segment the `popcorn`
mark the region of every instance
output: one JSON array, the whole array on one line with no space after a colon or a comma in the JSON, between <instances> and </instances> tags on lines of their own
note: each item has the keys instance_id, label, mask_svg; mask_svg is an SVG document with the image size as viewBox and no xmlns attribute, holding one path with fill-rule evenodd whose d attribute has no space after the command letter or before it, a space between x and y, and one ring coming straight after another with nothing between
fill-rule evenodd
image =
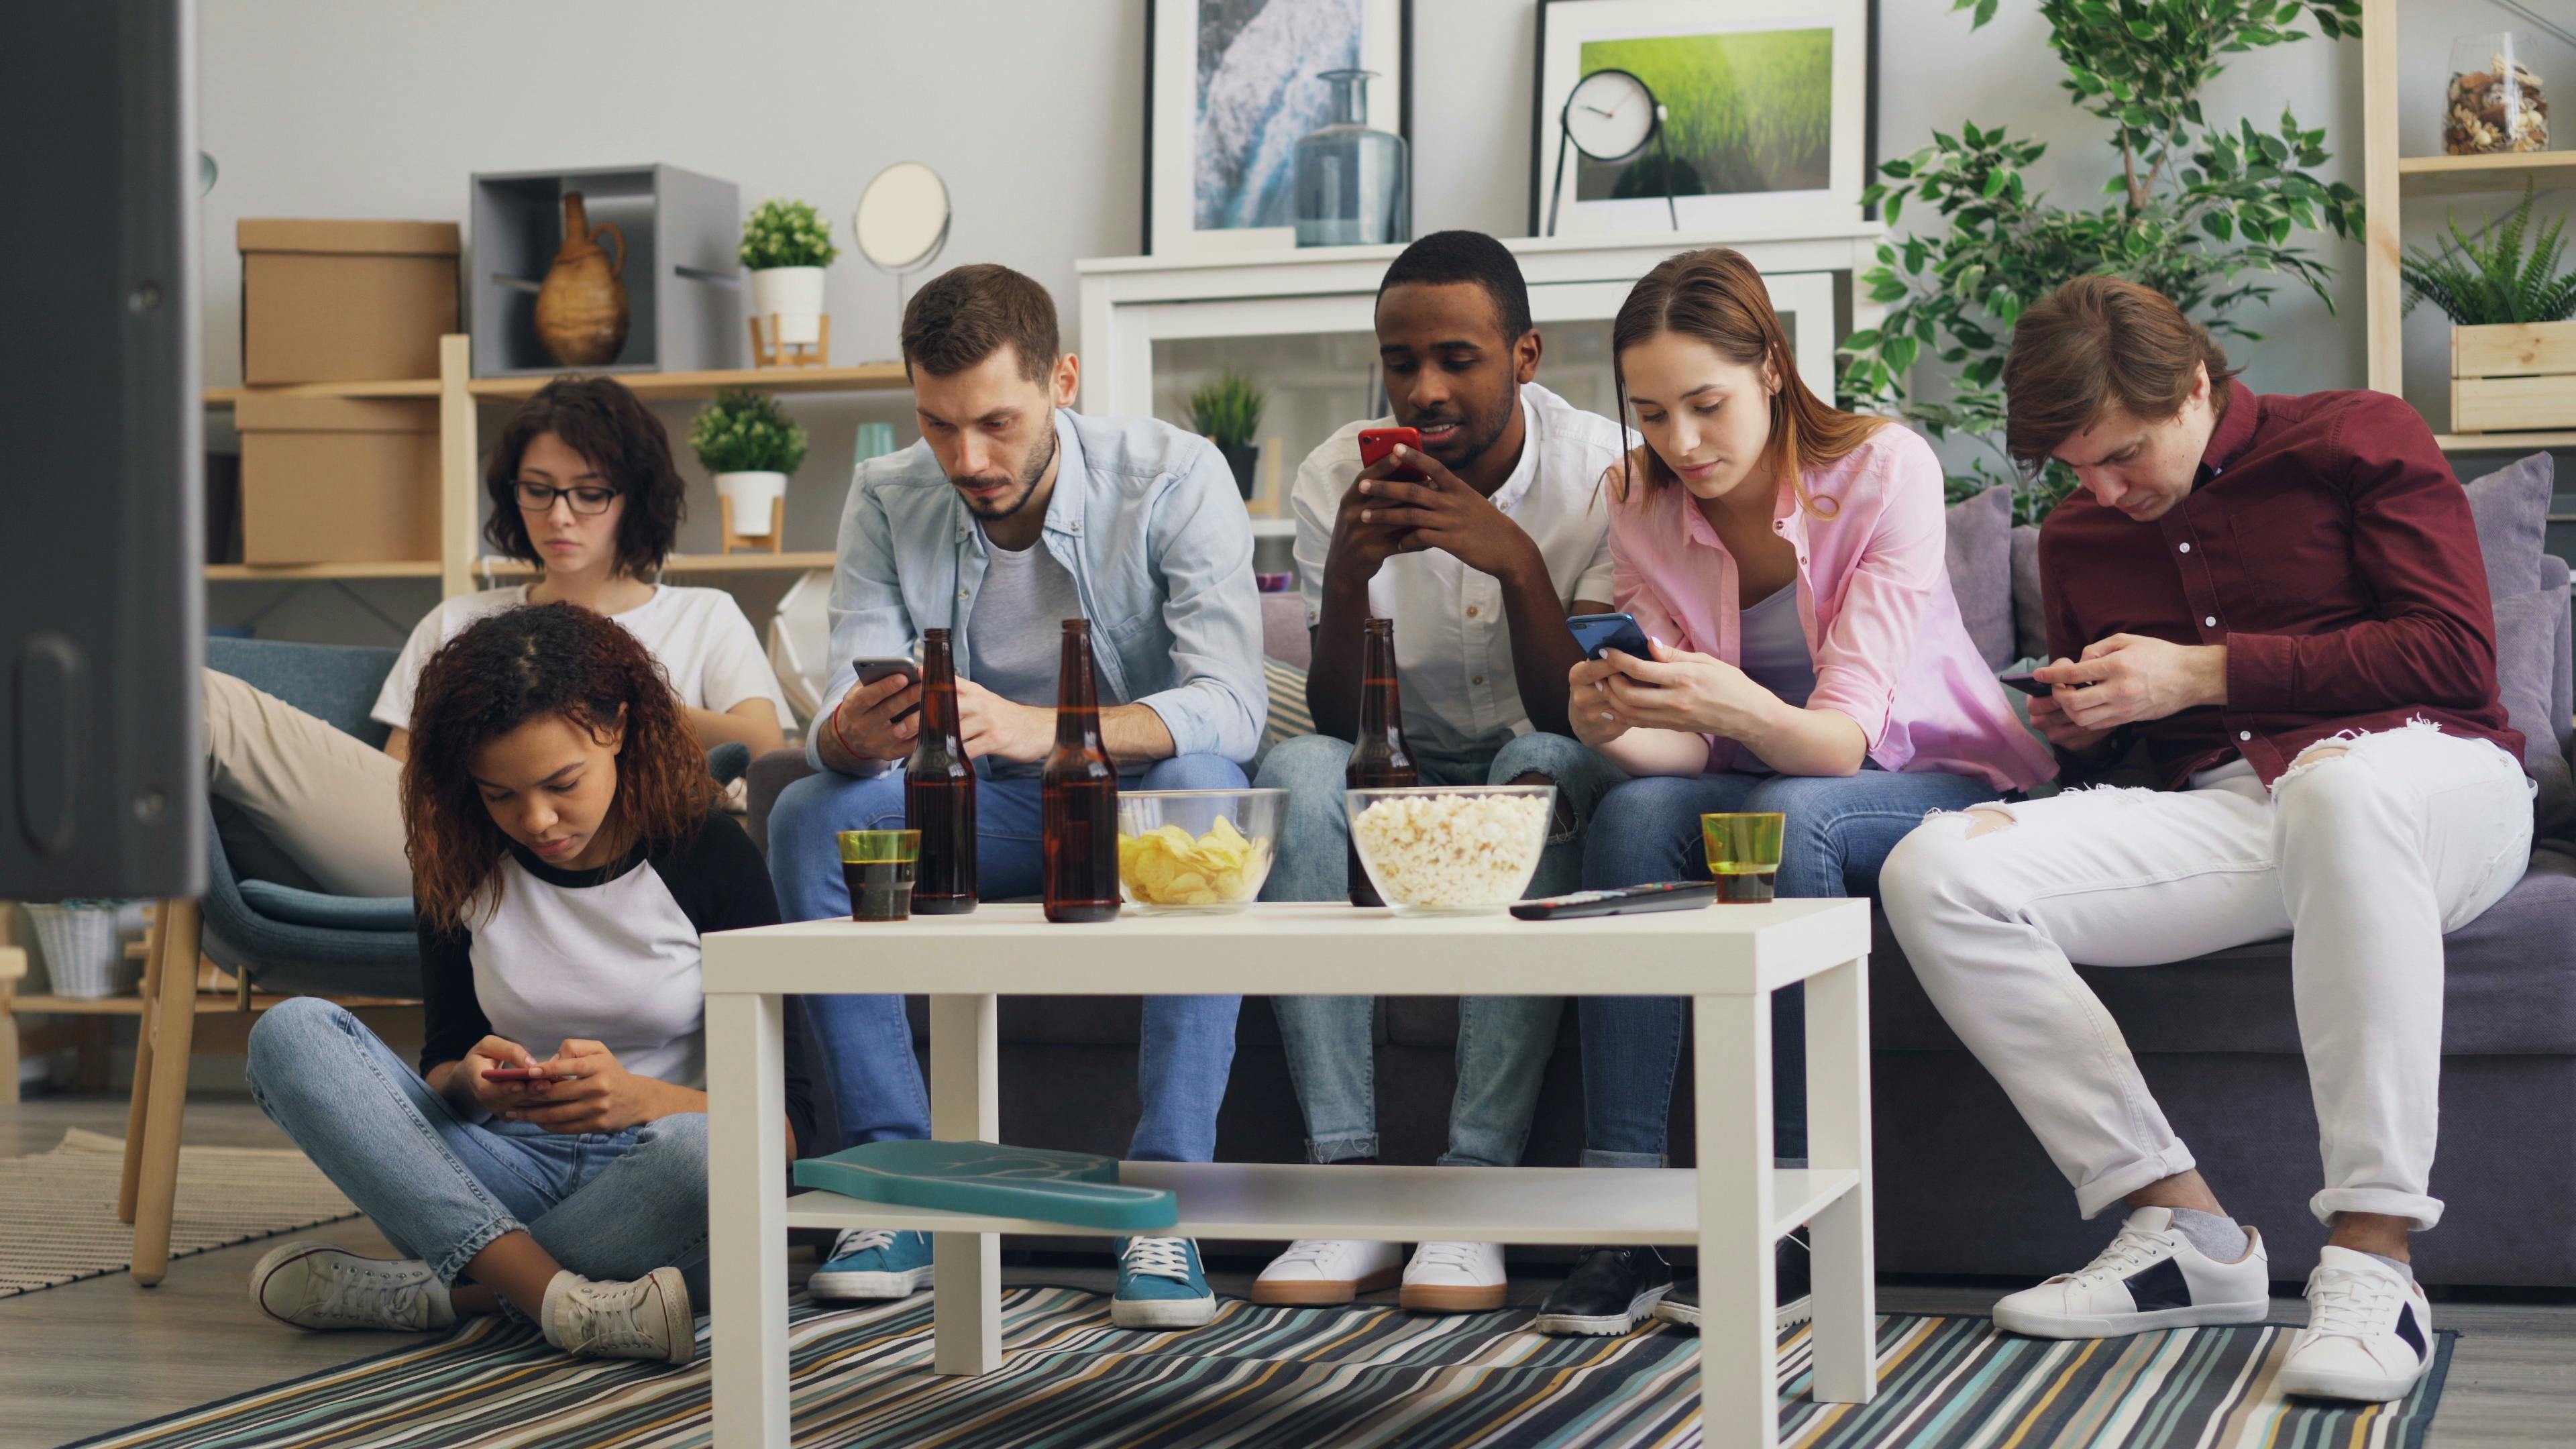
<instances>
[{"instance_id":1,"label":"popcorn","mask_svg":"<svg viewBox=\"0 0 2576 1449\"><path fill-rule=\"evenodd\" d=\"M1247 838L1228 818L1220 816L1207 834L1195 837L1178 824L1166 824L1140 835L1121 834L1118 844L1120 876L1128 891L1138 903L1156 905L1231 905L1251 899L1259 890L1270 868L1269 844Z\"/></svg>"},{"instance_id":2,"label":"popcorn","mask_svg":"<svg viewBox=\"0 0 2576 1449\"><path fill-rule=\"evenodd\" d=\"M1527 886L1545 842L1550 800L1546 794L1457 793L1389 794L1370 801L1351 825L1360 851L1379 890L1391 904L1424 909L1455 909L1503 905L1518 899Z\"/></svg>"}]
</instances>

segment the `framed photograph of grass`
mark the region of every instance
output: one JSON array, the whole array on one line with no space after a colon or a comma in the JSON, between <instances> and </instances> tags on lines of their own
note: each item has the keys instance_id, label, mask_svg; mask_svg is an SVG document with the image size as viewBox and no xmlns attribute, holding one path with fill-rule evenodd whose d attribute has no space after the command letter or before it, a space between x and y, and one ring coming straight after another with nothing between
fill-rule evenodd
<instances>
[{"instance_id":1,"label":"framed photograph of grass","mask_svg":"<svg viewBox=\"0 0 2576 1449\"><path fill-rule=\"evenodd\" d=\"M1294 153L1298 140L1334 120L1334 86L1322 78L1326 72L1357 69L1376 73L1365 88L1368 126L1409 137L1411 0L1147 0L1146 172L1143 251L1149 255L1294 247L1295 237Z\"/></svg>"},{"instance_id":2,"label":"framed photograph of grass","mask_svg":"<svg viewBox=\"0 0 2576 1449\"><path fill-rule=\"evenodd\" d=\"M1541 235L1552 192L1559 193L1557 234L1681 231L1694 234L1859 221L1872 157L1874 0L1540 0L1530 230ZM1566 144L1566 110L1579 81L1601 71L1622 71L1643 83L1661 109L1659 125L1632 154L1605 161Z\"/></svg>"}]
</instances>

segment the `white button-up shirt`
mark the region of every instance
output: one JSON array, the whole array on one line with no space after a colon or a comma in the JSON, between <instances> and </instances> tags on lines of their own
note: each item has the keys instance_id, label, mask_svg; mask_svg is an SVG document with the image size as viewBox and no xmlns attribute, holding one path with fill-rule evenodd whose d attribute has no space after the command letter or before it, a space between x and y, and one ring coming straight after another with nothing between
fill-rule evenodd
<instances>
[{"instance_id":1,"label":"white button-up shirt","mask_svg":"<svg viewBox=\"0 0 2576 1449\"><path fill-rule=\"evenodd\" d=\"M1533 728L1518 691L1501 584L1443 551L1432 550L1389 558L1370 585L1371 614L1393 620L1404 721L1410 743L1451 757L1490 751ZM1580 409L1533 382L1520 390L1526 435L1518 464L1492 501L1536 542L1562 605L1613 598L1613 568L1598 482L1633 438L1610 420ZM1296 556L1310 629L1320 621L1325 563L1342 500L1361 468L1357 435L1363 428L1395 426L1390 418L1348 424L1310 454L1299 468L1291 499L1297 524Z\"/></svg>"}]
</instances>

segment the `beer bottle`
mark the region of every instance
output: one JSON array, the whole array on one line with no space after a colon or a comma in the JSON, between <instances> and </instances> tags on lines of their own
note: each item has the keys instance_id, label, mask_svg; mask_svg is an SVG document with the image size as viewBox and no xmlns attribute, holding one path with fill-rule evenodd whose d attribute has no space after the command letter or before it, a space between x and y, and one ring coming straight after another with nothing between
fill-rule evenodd
<instances>
[{"instance_id":1,"label":"beer bottle","mask_svg":"<svg viewBox=\"0 0 2576 1449\"><path fill-rule=\"evenodd\" d=\"M1043 909L1048 922L1067 923L1109 921L1118 915L1121 903L1118 862L1118 775L1101 738L1088 620L1068 618L1063 624L1056 744L1045 762L1042 777Z\"/></svg>"},{"instance_id":2,"label":"beer bottle","mask_svg":"<svg viewBox=\"0 0 2576 1449\"><path fill-rule=\"evenodd\" d=\"M920 914L971 913L978 902L976 774L962 739L950 631L930 628L924 632L921 682L923 693L916 746L906 762L905 805L907 827L921 833L911 911Z\"/></svg>"},{"instance_id":3,"label":"beer bottle","mask_svg":"<svg viewBox=\"0 0 2576 1449\"><path fill-rule=\"evenodd\" d=\"M1391 619L1371 617L1364 624L1363 675L1355 747L1346 768L1346 785L1352 788L1412 787L1419 783L1419 772L1404 742ZM1353 906L1374 907L1384 904L1362 864L1354 842L1347 845L1348 897Z\"/></svg>"}]
</instances>

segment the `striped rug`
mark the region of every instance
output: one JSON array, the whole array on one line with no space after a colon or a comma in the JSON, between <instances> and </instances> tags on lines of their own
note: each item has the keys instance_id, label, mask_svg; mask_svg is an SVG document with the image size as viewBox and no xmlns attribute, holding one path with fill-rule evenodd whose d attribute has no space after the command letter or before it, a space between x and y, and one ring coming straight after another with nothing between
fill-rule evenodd
<instances>
[{"instance_id":1,"label":"striped rug","mask_svg":"<svg viewBox=\"0 0 2576 1449\"><path fill-rule=\"evenodd\" d=\"M124 1140L73 1128L57 1146L44 1152L0 1159L0 1298L128 1269L134 1230L116 1212ZM173 1259L357 1215L357 1210L299 1150L182 1146L170 1243Z\"/></svg>"},{"instance_id":2,"label":"striped rug","mask_svg":"<svg viewBox=\"0 0 2576 1449\"><path fill-rule=\"evenodd\" d=\"M929 1298L825 1312L796 1301L791 1350L794 1442L812 1449L1079 1449L1083 1446L1698 1446L1695 1338L1657 1325L1621 1339L1546 1338L1529 1331L1529 1310L1458 1316L1409 1315L1391 1308L1283 1309L1225 1300L1212 1326L1165 1335L1110 1328L1101 1296L1068 1288L1020 1287L1004 1293L1006 1367L980 1379L931 1375ZM2174 1332L2099 1343L2057 1344L2001 1337L1981 1318L1887 1316L1881 1320L1882 1391L1866 1409L1808 1401L1809 1339L1803 1327L1782 1340L1782 1443L1810 1449L2093 1446L2097 1449L2411 1449L2422 1444L2453 1348L2445 1333L2436 1370L2409 1400L2388 1410L2286 1404L2271 1385L2292 1330L2275 1325ZM709 1444L707 1357L683 1368L575 1361L552 1352L527 1329L484 1318L449 1336L86 1441L85 1449L326 1449L357 1445L520 1449L678 1449Z\"/></svg>"}]
</instances>

